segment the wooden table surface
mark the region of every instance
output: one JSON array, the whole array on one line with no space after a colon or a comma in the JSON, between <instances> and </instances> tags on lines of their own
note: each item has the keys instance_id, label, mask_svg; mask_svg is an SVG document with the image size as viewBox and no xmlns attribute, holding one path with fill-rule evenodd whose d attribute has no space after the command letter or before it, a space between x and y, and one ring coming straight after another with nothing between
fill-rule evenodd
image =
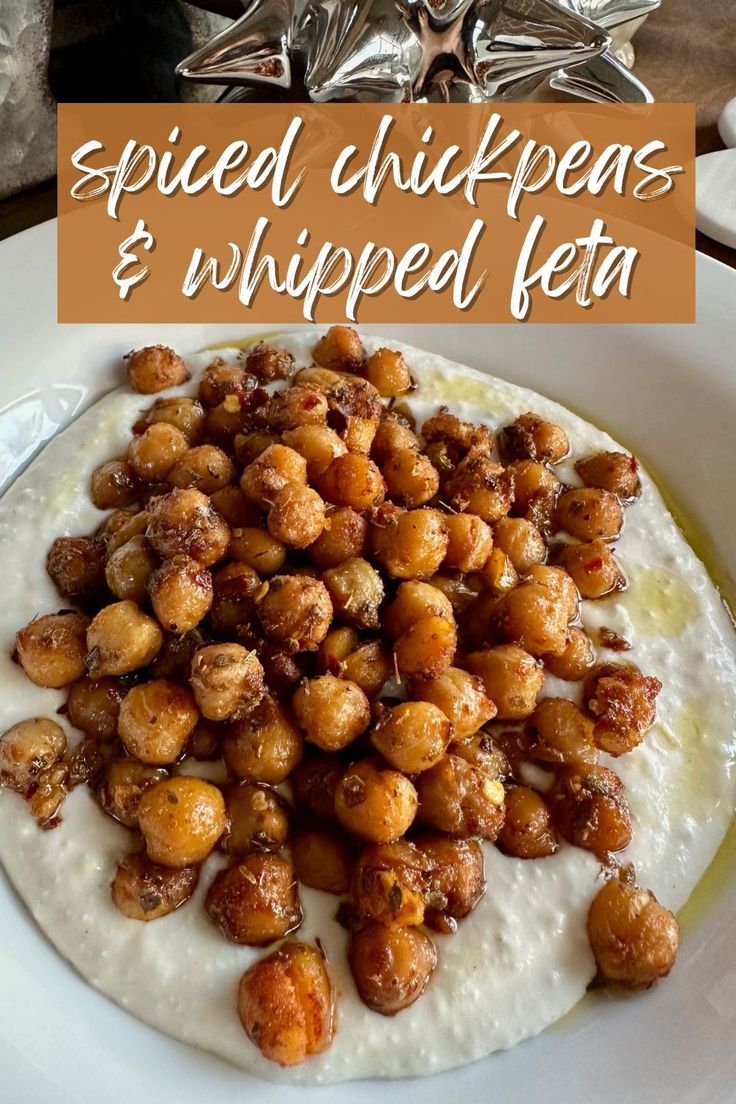
<instances>
[{"instance_id":1,"label":"wooden table surface","mask_svg":"<svg viewBox=\"0 0 736 1104\"><path fill-rule=\"evenodd\" d=\"M695 101L698 108L697 153L723 148L716 126L718 114L727 100L736 95L736 0L663 0L662 7L649 18L635 39L637 56L636 71L659 101ZM51 182L0 202L0 239L54 216L56 207L55 184ZM698 234L697 243L699 249L736 268L736 251L720 245Z\"/></svg>"}]
</instances>

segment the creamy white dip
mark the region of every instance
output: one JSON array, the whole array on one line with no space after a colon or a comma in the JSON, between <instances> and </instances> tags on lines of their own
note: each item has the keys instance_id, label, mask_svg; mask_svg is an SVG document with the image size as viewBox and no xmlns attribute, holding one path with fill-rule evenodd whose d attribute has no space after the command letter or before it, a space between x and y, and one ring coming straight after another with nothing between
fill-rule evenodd
<instances>
[{"instance_id":1,"label":"creamy white dip","mask_svg":"<svg viewBox=\"0 0 736 1104\"><path fill-rule=\"evenodd\" d=\"M588 906L599 885L599 867L592 855L563 844L555 857L526 862L505 857L492 846L485 846L487 893L453 937L436 936L439 965L423 998L393 1019L372 1013L358 1000L346 962L346 934L335 921L336 897L302 888L305 921L298 935L323 941L338 991L339 1028L330 1050L287 1072L266 1061L243 1033L234 1006L240 974L264 952L228 944L203 911L203 896L222 857L208 859L195 898L174 914L146 925L125 917L112 906L109 888L118 860L131 847L132 835L101 812L87 789L81 786L64 802L62 826L50 832L39 831L18 795L0 791L0 855L11 881L52 943L92 984L141 1019L175 1037L207 1049L260 1077L302 1082L422 1075L464 1064L538 1033L569 1010L582 997L595 969L584 930ZM671 908L681 908L712 859L731 819L734 803L734 718L736 714L736 669L733 628L718 593L678 529L646 472L642 472L643 497L628 512L616 554L631 584L627 592L583 607L583 621L590 631L605 624L634 643L626 657L663 681L657 722L640 748L612 763L625 782L634 822L634 840L622 857L635 863L639 880ZM46 551L56 535L93 533L103 515L90 504L87 491L92 470L101 462L126 451L132 424L148 400L122 391L104 398L50 443L5 495L0 506L0 563L5 597L0 609L0 731L28 715L53 715L64 694L35 687L9 659L16 629L38 614L62 605L45 572ZM403 349L419 384L410 401L420 421L446 402L461 417L485 421L494 429L530 409L558 422L569 434L575 458L617 445L606 434L542 396L394 341L371 337L364 342L369 352L383 345ZM273 340L306 366L317 335L314 330ZM571 696L577 688L548 677L544 693ZM189 361L195 375L211 360L211 354L198 354ZM570 463L559 473L571 483L579 483Z\"/></svg>"}]
</instances>

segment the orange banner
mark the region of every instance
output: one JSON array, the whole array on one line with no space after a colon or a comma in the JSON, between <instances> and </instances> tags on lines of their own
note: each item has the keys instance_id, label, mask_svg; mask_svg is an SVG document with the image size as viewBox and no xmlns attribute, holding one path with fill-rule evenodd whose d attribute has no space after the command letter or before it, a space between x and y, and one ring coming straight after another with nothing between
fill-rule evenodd
<instances>
[{"instance_id":1,"label":"orange banner","mask_svg":"<svg viewBox=\"0 0 736 1104\"><path fill-rule=\"evenodd\" d=\"M66 104L59 107L58 317L61 322L249 321L275 323L345 319L358 322L688 322L694 320L694 113L692 105L615 106L527 104L476 105Z\"/></svg>"}]
</instances>

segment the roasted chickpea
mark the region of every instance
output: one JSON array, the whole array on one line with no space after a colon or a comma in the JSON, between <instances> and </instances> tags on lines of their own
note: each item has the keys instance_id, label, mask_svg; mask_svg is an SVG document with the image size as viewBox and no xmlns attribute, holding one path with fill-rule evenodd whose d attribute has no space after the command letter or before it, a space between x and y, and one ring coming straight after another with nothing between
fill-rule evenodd
<instances>
[{"instance_id":1,"label":"roasted chickpea","mask_svg":"<svg viewBox=\"0 0 736 1104\"><path fill-rule=\"evenodd\" d=\"M508 514L511 507L514 484L509 472L485 454L473 451L459 463L455 470L445 483L444 492L450 505L454 510L478 515L486 523L492 524Z\"/></svg>"},{"instance_id":2,"label":"roasted chickpea","mask_svg":"<svg viewBox=\"0 0 736 1104\"><path fill-rule=\"evenodd\" d=\"M126 758L118 758L111 761L106 768L98 789L98 798L102 807L107 814L127 827L134 828L138 826L138 809L143 794L159 782L167 778L166 769L147 766L134 759Z\"/></svg>"},{"instance_id":3,"label":"roasted chickpea","mask_svg":"<svg viewBox=\"0 0 736 1104\"><path fill-rule=\"evenodd\" d=\"M306 483L307 471L307 461L295 450L280 444L272 444L245 468L240 482L241 488L248 499L265 509L269 506L277 493L288 483Z\"/></svg>"},{"instance_id":4,"label":"roasted chickpea","mask_svg":"<svg viewBox=\"0 0 736 1104\"><path fill-rule=\"evenodd\" d=\"M497 708L496 720L501 721L525 720L532 712L544 681L544 673L539 663L527 651L512 645L502 645L467 655L466 664L468 670L481 678L487 695Z\"/></svg>"},{"instance_id":5,"label":"roasted chickpea","mask_svg":"<svg viewBox=\"0 0 736 1104\"><path fill-rule=\"evenodd\" d=\"M293 708L300 725L306 734L307 740L326 751L337 751L347 746L366 730L370 722L370 706L366 695L356 684L328 673L316 678L306 680L293 697Z\"/></svg>"},{"instance_id":6,"label":"roasted chickpea","mask_svg":"<svg viewBox=\"0 0 736 1104\"><path fill-rule=\"evenodd\" d=\"M255 380L247 375L242 366L229 364L218 356L205 370L201 378L199 386L199 398L207 407L215 407L222 403L228 396L234 395L239 396L251 389L255 384Z\"/></svg>"},{"instance_id":7,"label":"roasted chickpea","mask_svg":"<svg viewBox=\"0 0 736 1104\"><path fill-rule=\"evenodd\" d=\"M453 660L457 645L457 634L455 625L441 617L427 617L417 622L395 641L394 652L396 668L402 677L417 678L437 678L449 667Z\"/></svg>"},{"instance_id":8,"label":"roasted chickpea","mask_svg":"<svg viewBox=\"0 0 736 1104\"><path fill-rule=\"evenodd\" d=\"M306 424L286 431L282 436L282 443L297 452L306 459L308 480L314 480L321 476L333 460L347 452L345 444L336 432L325 425Z\"/></svg>"},{"instance_id":9,"label":"roasted chickpea","mask_svg":"<svg viewBox=\"0 0 736 1104\"><path fill-rule=\"evenodd\" d=\"M231 725L223 745L223 754L227 768L234 776L250 781L273 785L277 785L285 780L300 761L303 753L303 738L293 719L268 693L256 708L246 717Z\"/></svg>"},{"instance_id":10,"label":"roasted chickpea","mask_svg":"<svg viewBox=\"0 0 736 1104\"><path fill-rule=\"evenodd\" d=\"M496 839L504 820L504 789L500 782L456 755L448 754L429 770L421 774L417 781L419 800L418 819L430 827L456 837L477 836L492 841Z\"/></svg>"},{"instance_id":11,"label":"roasted chickpea","mask_svg":"<svg viewBox=\"0 0 736 1104\"><path fill-rule=\"evenodd\" d=\"M372 1010L384 1015L393 1015L410 1006L423 994L436 965L436 951L430 938L417 928L381 924L374 921L352 934L349 949L349 964L361 1000Z\"/></svg>"},{"instance_id":12,"label":"roasted chickpea","mask_svg":"<svg viewBox=\"0 0 736 1104\"><path fill-rule=\"evenodd\" d=\"M160 766L175 762L181 755L189 737L200 717L191 694L185 688L164 680L154 680L133 686L121 704L117 730L128 754L149 765Z\"/></svg>"},{"instance_id":13,"label":"roasted chickpea","mask_svg":"<svg viewBox=\"0 0 736 1104\"><path fill-rule=\"evenodd\" d=\"M161 648L155 659L150 666L150 674L155 678L165 678L175 681L184 683L188 680L191 666L191 661L195 652L201 645L201 635L198 631L182 635L165 634Z\"/></svg>"},{"instance_id":14,"label":"roasted chickpea","mask_svg":"<svg viewBox=\"0 0 736 1104\"><path fill-rule=\"evenodd\" d=\"M316 651L329 629L333 614L332 604L327 589L321 581L305 576L276 575L256 595L256 612L266 634L274 642L281 645L289 652Z\"/></svg>"},{"instance_id":15,"label":"roasted chickpea","mask_svg":"<svg viewBox=\"0 0 736 1104\"><path fill-rule=\"evenodd\" d=\"M506 554L516 572L521 576L526 575L532 567L543 562L547 553L547 546L541 533L531 521L521 517L512 518L508 517L499 520L493 527L493 535L494 545Z\"/></svg>"},{"instance_id":16,"label":"roasted chickpea","mask_svg":"<svg viewBox=\"0 0 736 1104\"><path fill-rule=\"evenodd\" d=\"M259 457L271 445L279 443L279 438L266 429L258 428L246 433L237 433L232 442L237 462L244 468ZM251 508L255 508L251 502Z\"/></svg>"},{"instance_id":17,"label":"roasted chickpea","mask_svg":"<svg viewBox=\"0 0 736 1104\"><path fill-rule=\"evenodd\" d=\"M457 667L448 667L439 677L415 680L411 687L412 696L421 701L431 703L442 711L451 723L453 739L463 741L474 735L482 726L495 717L496 707L486 694L483 682L479 677Z\"/></svg>"},{"instance_id":18,"label":"roasted chickpea","mask_svg":"<svg viewBox=\"0 0 736 1104\"><path fill-rule=\"evenodd\" d=\"M172 426L182 432L190 444L196 443L201 434L205 419L205 411L201 404L196 399L185 397L177 396L172 398L159 399L147 410L133 428L135 432L144 432L147 427L157 424L164 423Z\"/></svg>"},{"instance_id":19,"label":"roasted chickpea","mask_svg":"<svg viewBox=\"0 0 736 1104\"><path fill-rule=\"evenodd\" d=\"M61 597L76 599L83 601L97 598L104 593L106 584L104 571L105 541L99 538L73 537L60 537L54 541L48 554L46 564L47 571Z\"/></svg>"},{"instance_id":20,"label":"roasted chickpea","mask_svg":"<svg viewBox=\"0 0 736 1104\"><path fill-rule=\"evenodd\" d=\"M237 720L247 715L263 698L265 691L264 670L255 653L236 643L218 643L204 646L197 651L192 659L190 681L196 702L204 716L211 721Z\"/></svg>"},{"instance_id":21,"label":"roasted chickpea","mask_svg":"<svg viewBox=\"0 0 736 1104\"><path fill-rule=\"evenodd\" d=\"M341 618L364 628L378 628L380 623L379 610L384 597L384 585L381 576L367 560L359 557L352 557L339 565L324 572L322 577L331 599L335 615Z\"/></svg>"},{"instance_id":22,"label":"roasted chickpea","mask_svg":"<svg viewBox=\"0 0 736 1104\"><path fill-rule=\"evenodd\" d=\"M90 492L93 505L102 510L123 508L133 505L140 497L141 487L135 470L128 459L113 459L97 467L92 474Z\"/></svg>"},{"instance_id":23,"label":"roasted chickpea","mask_svg":"<svg viewBox=\"0 0 736 1104\"><path fill-rule=\"evenodd\" d=\"M548 421L533 413L529 412L519 416L511 425L504 428L499 435L499 448L505 461L530 460L554 464L558 463L570 453L570 445L567 436L560 426Z\"/></svg>"},{"instance_id":24,"label":"roasted chickpea","mask_svg":"<svg viewBox=\"0 0 736 1104\"><path fill-rule=\"evenodd\" d=\"M159 652L164 637L157 622L145 613L132 601L124 600L105 607L93 618L87 630L86 643L87 650L86 663L89 674L96 679L102 676L119 676L149 665Z\"/></svg>"},{"instance_id":25,"label":"roasted chickpea","mask_svg":"<svg viewBox=\"0 0 736 1104\"><path fill-rule=\"evenodd\" d=\"M259 525L261 516L260 510L246 499L239 487L231 485L214 492L210 497L212 505L232 529L242 528L248 526Z\"/></svg>"},{"instance_id":26,"label":"roasted chickpea","mask_svg":"<svg viewBox=\"0 0 736 1104\"><path fill-rule=\"evenodd\" d=\"M126 355L128 377L132 389L142 394L151 394L180 385L187 381L190 377L183 360L170 348L160 345L155 345L132 351Z\"/></svg>"},{"instance_id":27,"label":"roasted chickpea","mask_svg":"<svg viewBox=\"0 0 736 1104\"><path fill-rule=\"evenodd\" d=\"M669 973L675 961L679 946L679 925L675 915L660 904L652 893L620 878L613 878L606 883L592 902L587 921L588 936L602 982L634 988L648 987Z\"/></svg>"},{"instance_id":28,"label":"roasted chickpea","mask_svg":"<svg viewBox=\"0 0 736 1104\"><path fill-rule=\"evenodd\" d=\"M413 382L409 368L401 352L385 348L381 348L368 358L363 368L364 375L383 397L395 397L413 388Z\"/></svg>"},{"instance_id":29,"label":"roasted chickpea","mask_svg":"<svg viewBox=\"0 0 736 1104\"><path fill-rule=\"evenodd\" d=\"M568 639L564 651L556 655L547 654L542 657L545 666L549 673L555 677L568 681L576 681L583 679L595 662L594 650L590 639L585 631L574 626L568 628Z\"/></svg>"},{"instance_id":30,"label":"roasted chickpea","mask_svg":"<svg viewBox=\"0 0 736 1104\"><path fill-rule=\"evenodd\" d=\"M563 773L548 794L548 799L555 823L560 832L569 843L601 855L607 852L617 852L628 846L632 836L632 825L624 787L620 779L613 771L598 765L592 765Z\"/></svg>"},{"instance_id":31,"label":"roasted chickpea","mask_svg":"<svg viewBox=\"0 0 736 1104\"><path fill-rule=\"evenodd\" d=\"M505 803L506 813L504 824L498 836L497 845L506 853L521 859L538 859L554 854L559 846L550 811L543 797L529 787L513 785L506 789Z\"/></svg>"},{"instance_id":32,"label":"roasted chickpea","mask_svg":"<svg viewBox=\"0 0 736 1104\"><path fill-rule=\"evenodd\" d=\"M448 458L453 466L455 465L472 450L478 455L484 454L489 455L493 445L492 435L487 427L462 420L450 413L447 407L442 406L437 414L425 421L422 427L422 435L428 444L441 443L444 447Z\"/></svg>"},{"instance_id":33,"label":"roasted chickpea","mask_svg":"<svg viewBox=\"0 0 736 1104\"><path fill-rule=\"evenodd\" d=\"M203 762L210 761L220 757L224 726L200 718L189 738L185 750L185 756Z\"/></svg>"},{"instance_id":34,"label":"roasted chickpea","mask_svg":"<svg viewBox=\"0 0 736 1104\"><path fill-rule=\"evenodd\" d=\"M487 774L494 779L502 780L508 777L511 771L509 760L505 752L491 735L485 731L480 731L471 737L460 742L451 743L448 750L450 754L458 756ZM524 733L525 751L528 741Z\"/></svg>"},{"instance_id":35,"label":"roasted chickpea","mask_svg":"<svg viewBox=\"0 0 736 1104\"><path fill-rule=\"evenodd\" d=\"M123 682L112 678L95 679L84 677L70 686L66 706L66 717L73 726L103 741L112 740L117 735L117 722L121 703L126 693Z\"/></svg>"},{"instance_id":36,"label":"roasted chickpea","mask_svg":"<svg viewBox=\"0 0 736 1104\"><path fill-rule=\"evenodd\" d=\"M294 357L285 350L279 349L264 342L259 342L247 351L245 362L246 371L253 374L260 382L265 383L287 379L292 375L294 368Z\"/></svg>"},{"instance_id":37,"label":"roasted chickpea","mask_svg":"<svg viewBox=\"0 0 736 1104\"><path fill-rule=\"evenodd\" d=\"M98 536L103 542L107 555L110 555L134 536L144 534L149 522L149 512L146 508L142 510L130 509L121 509L115 511L107 517L98 530Z\"/></svg>"},{"instance_id":38,"label":"roasted chickpea","mask_svg":"<svg viewBox=\"0 0 736 1104\"><path fill-rule=\"evenodd\" d=\"M439 492L439 474L427 456L413 448L404 448L395 451L383 465L382 472L389 496L400 505L407 507L417 507L426 504Z\"/></svg>"},{"instance_id":39,"label":"roasted chickpea","mask_svg":"<svg viewBox=\"0 0 736 1104\"><path fill-rule=\"evenodd\" d=\"M320 389L306 385L300 381L291 387L273 395L267 407L266 418L269 428L277 433L305 425L325 425L327 420L328 404L326 396Z\"/></svg>"},{"instance_id":40,"label":"roasted chickpea","mask_svg":"<svg viewBox=\"0 0 736 1104\"><path fill-rule=\"evenodd\" d=\"M431 584L415 580L407 580L399 585L394 599L385 612L383 619L383 627L388 636L395 640L406 633L416 623L429 617L440 617L452 624L454 620L452 605L443 593Z\"/></svg>"},{"instance_id":41,"label":"roasted chickpea","mask_svg":"<svg viewBox=\"0 0 736 1104\"><path fill-rule=\"evenodd\" d=\"M275 496L268 512L267 523L270 535L285 545L300 549L305 548L317 540L327 525L325 503L316 491L302 483L287 483Z\"/></svg>"},{"instance_id":42,"label":"roasted chickpea","mask_svg":"<svg viewBox=\"0 0 736 1104\"><path fill-rule=\"evenodd\" d=\"M367 548L368 524L366 519L349 507L341 507L333 510L328 514L324 530L318 538L309 548L309 556L318 567L325 568L333 568L354 557L361 557Z\"/></svg>"},{"instance_id":43,"label":"roasted chickpea","mask_svg":"<svg viewBox=\"0 0 736 1104\"><path fill-rule=\"evenodd\" d=\"M208 621L215 632L224 637L237 632L244 625L250 624L254 611L254 595L261 582L257 572L246 564L232 562L216 571L212 577L213 599Z\"/></svg>"},{"instance_id":44,"label":"roasted chickpea","mask_svg":"<svg viewBox=\"0 0 736 1104\"><path fill-rule=\"evenodd\" d=\"M182 776L161 781L145 791L138 806L138 824L145 840L148 857L154 862L173 867L189 866L202 862L212 850L226 827L225 804L220 789L199 778Z\"/></svg>"},{"instance_id":45,"label":"roasted chickpea","mask_svg":"<svg viewBox=\"0 0 736 1104\"><path fill-rule=\"evenodd\" d=\"M266 1058L286 1067L298 1064L310 1055L323 1052L330 1044L334 1031L334 1001L331 984L322 953L316 947L290 940L283 944L274 952L254 964L241 978L238 995L238 1013L244 1031Z\"/></svg>"},{"instance_id":46,"label":"roasted chickpea","mask_svg":"<svg viewBox=\"0 0 736 1104\"><path fill-rule=\"evenodd\" d=\"M431 881L427 899L433 910L455 919L461 919L470 913L483 895L485 886L483 853L477 840L453 840L444 835L424 832L415 837L416 845L428 859L431 867Z\"/></svg>"},{"instance_id":47,"label":"roasted chickpea","mask_svg":"<svg viewBox=\"0 0 736 1104\"><path fill-rule=\"evenodd\" d=\"M263 665L267 684L274 693L281 698L286 698L290 697L304 677L311 672L310 657L305 654L291 653L268 641L260 640L256 644L257 653Z\"/></svg>"},{"instance_id":48,"label":"roasted chickpea","mask_svg":"<svg viewBox=\"0 0 736 1104\"><path fill-rule=\"evenodd\" d=\"M335 820L335 792L344 772L345 764L338 754L316 753L305 758L297 764L290 779L295 804L302 813L311 815L322 821Z\"/></svg>"},{"instance_id":49,"label":"roasted chickpea","mask_svg":"<svg viewBox=\"0 0 736 1104\"><path fill-rule=\"evenodd\" d=\"M305 829L298 832L290 839L290 850L296 876L301 883L312 888L337 895L345 894L350 886L352 862L352 856L344 841L332 833L327 831Z\"/></svg>"},{"instance_id":50,"label":"roasted chickpea","mask_svg":"<svg viewBox=\"0 0 736 1104\"><path fill-rule=\"evenodd\" d=\"M440 572L430 577L428 584L436 588L447 598L450 603L454 616L458 617L465 613L481 592L481 585L476 576L465 576L459 573Z\"/></svg>"},{"instance_id":51,"label":"roasted chickpea","mask_svg":"<svg viewBox=\"0 0 736 1104\"><path fill-rule=\"evenodd\" d=\"M195 560L185 556L177 556L164 562L151 576L148 583L148 589L155 614L162 626L170 632L180 634L188 632L195 628L208 613L213 603L213 585L211 573Z\"/></svg>"},{"instance_id":52,"label":"roasted chickpea","mask_svg":"<svg viewBox=\"0 0 736 1104\"><path fill-rule=\"evenodd\" d=\"M343 373L315 365L311 365L298 371L294 378L294 383L303 386L309 386L326 393L343 378Z\"/></svg>"},{"instance_id":53,"label":"roasted chickpea","mask_svg":"<svg viewBox=\"0 0 736 1104\"><path fill-rule=\"evenodd\" d=\"M228 455L222 449L210 444L203 444L184 451L166 475L169 483L172 487L184 489L195 488L207 495L211 495L229 485L234 475L234 466Z\"/></svg>"},{"instance_id":54,"label":"roasted chickpea","mask_svg":"<svg viewBox=\"0 0 736 1104\"><path fill-rule=\"evenodd\" d=\"M245 527L233 530L230 543L230 555L237 561L247 565L262 575L270 575L280 570L286 560L286 549L285 545L263 529L254 527Z\"/></svg>"},{"instance_id":55,"label":"roasted chickpea","mask_svg":"<svg viewBox=\"0 0 736 1104\"><path fill-rule=\"evenodd\" d=\"M602 540L597 539L592 541L576 544L566 544L561 547L555 561L568 572L583 599L597 599L624 588L626 584L625 578L611 550Z\"/></svg>"},{"instance_id":56,"label":"roasted chickpea","mask_svg":"<svg viewBox=\"0 0 736 1104\"><path fill-rule=\"evenodd\" d=\"M365 351L358 333L353 328L346 326L332 326L320 339L315 346L312 353L313 358L316 364L334 371L353 373L359 372L365 357Z\"/></svg>"},{"instance_id":57,"label":"roasted chickpea","mask_svg":"<svg viewBox=\"0 0 736 1104\"><path fill-rule=\"evenodd\" d=\"M89 620L84 614L69 611L37 617L16 633L15 643L16 655L27 677L39 687L59 688L74 682L85 674L86 636Z\"/></svg>"},{"instance_id":58,"label":"roasted chickpea","mask_svg":"<svg viewBox=\"0 0 736 1104\"><path fill-rule=\"evenodd\" d=\"M339 673L340 677L356 683L369 698L376 697L393 672L393 665L391 655L379 640L367 640L360 644L343 659Z\"/></svg>"},{"instance_id":59,"label":"roasted chickpea","mask_svg":"<svg viewBox=\"0 0 736 1104\"><path fill-rule=\"evenodd\" d=\"M159 483L165 479L176 463L189 447L188 440L182 431L166 422L157 422L150 426L139 436L133 438L128 450L128 458L138 478L146 483Z\"/></svg>"},{"instance_id":60,"label":"roasted chickpea","mask_svg":"<svg viewBox=\"0 0 736 1104\"><path fill-rule=\"evenodd\" d=\"M377 428L384 410L379 393L371 383L364 379L350 378L344 376L327 391L327 399L329 406L329 423L339 434L350 452L367 455L370 451Z\"/></svg>"},{"instance_id":61,"label":"roasted chickpea","mask_svg":"<svg viewBox=\"0 0 736 1104\"><path fill-rule=\"evenodd\" d=\"M424 853L407 840L400 839L395 842L371 846L364 849L356 865L352 882L352 900L359 921L375 920L383 923L413 926L421 924L424 920L425 904L429 891L432 864Z\"/></svg>"},{"instance_id":62,"label":"roasted chickpea","mask_svg":"<svg viewBox=\"0 0 736 1104\"><path fill-rule=\"evenodd\" d=\"M640 744L645 734L653 724L656 716L656 698L663 685L658 679L644 675L634 666L613 663L597 665L589 674L584 684L584 704L594 719L593 739L600 749L614 756L624 754Z\"/></svg>"},{"instance_id":63,"label":"roasted chickpea","mask_svg":"<svg viewBox=\"0 0 736 1104\"><path fill-rule=\"evenodd\" d=\"M197 561L205 567L209 567L224 557L228 549L230 538L230 531L226 522L214 509L208 497L196 489L177 489L156 499L150 505L147 535L156 552L164 558L172 558L178 555L186 555Z\"/></svg>"},{"instance_id":64,"label":"roasted chickpea","mask_svg":"<svg viewBox=\"0 0 736 1104\"><path fill-rule=\"evenodd\" d=\"M220 845L229 855L240 856L255 851L276 851L285 843L289 826L285 803L275 791L269 787L248 782L239 782L226 787L225 796L228 827Z\"/></svg>"},{"instance_id":65,"label":"roasted chickpea","mask_svg":"<svg viewBox=\"0 0 736 1104\"><path fill-rule=\"evenodd\" d=\"M568 490L559 496L555 517L558 527L565 530L572 536L582 541L592 541L597 539L614 540L619 536L623 523L623 509L617 497L608 491L595 488L585 487Z\"/></svg>"},{"instance_id":66,"label":"roasted chickpea","mask_svg":"<svg viewBox=\"0 0 736 1104\"><path fill-rule=\"evenodd\" d=\"M336 457L316 480L318 490L327 501L337 506L349 507L359 512L378 504L384 499L386 490L384 481L380 471L374 462L367 457L356 453L347 453Z\"/></svg>"},{"instance_id":67,"label":"roasted chickpea","mask_svg":"<svg viewBox=\"0 0 736 1104\"><path fill-rule=\"evenodd\" d=\"M491 553L493 541L492 533L488 525L476 515L460 513L446 516L445 521L449 540L444 562L445 566L464 572L477 572L483 567Z\"/></svg>"},{"instance_id":68,"label":"roasted chickpea","mask_svg":"<svg viewBox=\"0 0 736 1104\"><path fill-rule=\"evenodd\" d=\"M445 556L449 541L445 518L438 510L430 508L385 513L380 518L374 518L371 535L374 554L388 574L398 579L425 579L435 574Z\"/></svg>"},{"instance_id":69,"label":"roasted chickpea","mask_svg":"<svg viewBox=\"0 0 736 1104\"><path fill-rule=\"evenodd\" d=\"M531 460L518 460L509 464L507 470L513 482L513 494L512 515L530 520L540 529L544 531L547 526L556 501L561 489L561 484L556 475L540 462Z\"/></svg>"},{"instance_id":70,"label":"roasted chickpea","mask_svg":"<svg viewBox=\"0 0 736 1104\"><path fill-rule=\"evenodd\" d=\"M516 643L533 655L538 656L549 653L558 654L564 650L567 640L568 613L554 589L533 581L526 581L509 592L500 599L495 609L493 624L499 640L505 643Z\"/></svg>"},{"instance_id":71,"label":"roasted chickpea","mask_svg":"<svg viewBox=\"0 0 736 1104\"><path fill-rule=\"evenodd\" d=\"M148 583L158 563L158 559L146 537L142 535L135 535L109 555L105 567L105 576L108 588L117 599L132 601L140 605L146 601Z\"/></svg>"},{"instance_id":72,"label":"roasted chickpea","mask_svg":"<svg viewBox=\"0 0 736 1104\"><path fill-rule=\"evenodd\" d=\"M452 733L451 723L441 709L429 702L421 701L407 701L385 711L371 733L371 740L374 747L389 765L408 774L416 774L428 769L440 760L446 752Z\"/></svg>"},{"instance_id":73,"label":"roasted chickpea","mask_svg":"<svg viewBox=\"0 0 736 1104\"><path fill-rule=\"evenodd\" d=\"M24 794L36 783L43 772L59 761L66 751L67 741L63 729L55 722L49 719L37 717L19 722L0 735L0 786L5 785L18 792Z\"/></svg>"},{"instance_id":74,"label":"roasted chickpea","mask_svg":"<svg viewBox=\"0 0 736 1104\"><path fill-rule=\"evenodd\" d=\"M207 913L231 942L261 947L283 937L301 925L302 915L292 863L279 855L267 853L253 853L242 858L216 876L207 894L205 905Z\"/></svg>"},{"instance_id":75,"label":"roasted chickpea","mask_svg":"<svg viewBox=\"0 0 736 1104\"><path fill-rule=\"evenodd\" d=\"M177 909L191 897L198 883L200 869L196 866L186 866L177 869L154 863L141 852L134 852L124 857L118 866L111 887L112 900L119 911L129 918L142 921L151 921L167 915Z\"/></svg>"},{"instance_id":76,"label":"roasted chickpea","mask_svg":"<svg viewBox=\"0 0 736 1104\"><path fill-rule=\"evenodd\" d=\"M399 415L391 411L385 411L380 420L371 447L371 456L380 465L386 463L395 452L401 449L413 449L419 452L420 444L419 439L413 431L402 419Z\"/></svg>"},{"instance_id":77,"label":"roasted chickpea","mask_svg":"<svg viewBox=\"0 0 736 1104\"><path fill-rule=\"evenodd\" d=\"M347 769L338 783L335 792L335 814L347 830L360 837L374 843L384 843L397 839L405 833L413 821L417 811L417 791L408 778L398 771L383 768L371 760L362 760Z\"/></svg>"},{"instance_id":78,"label":"roasted chickpea","mask_svg":"<svg viewBox=\"0 0 736 1104\"><path fill-rule=\"evenodd\" d=\"M622 452L609 451L599 453L577 462L575 468L582 481L588 486L605 490L615 495L624 502L631 502L641 494L641 485L638 473L639 465L635 457Z\"/></svg>"}]
</instances>

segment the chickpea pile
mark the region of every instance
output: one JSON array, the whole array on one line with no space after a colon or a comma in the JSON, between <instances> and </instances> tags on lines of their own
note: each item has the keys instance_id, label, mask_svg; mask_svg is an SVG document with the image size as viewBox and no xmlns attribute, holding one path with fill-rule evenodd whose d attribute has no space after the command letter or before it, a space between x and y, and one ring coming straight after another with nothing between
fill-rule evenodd
<instances>
[{"instance_id":1,"label":"chickpea pile","mask_svg":"<svg viewBox=\"0 0 736 1104\"><path fill-rule=\"evenodd\" d=\"M243 974L237 1008L245 1031L267 1058L288 1066L328 1047L334 1030L334 995L322 950L292 937L302 920L299 884L340 897L338 915L350 931L349 962L359 996L374 1011L392 1016L421 997L437 963L436 935L451 934L485 892L482 840L521 861L549 857L565 842L594 852L610 870L632 831L623 783L598 757L630 753L653 725L659 682L626 663L600 662L580 620L581 599L598 600L626 585L612 548L639 488L636 461L622 453L603 453L576 463L582 486L564 486L555 470L571 451L563 429L528 412L496 435L441 408L419 428L401 399L414 385L403 354L383 348L367 357L357 332L338 325L316 342L312 365L296 373L289 353L261 343L234 364L215 359L199 380L197 397L160 397L137 420L127 455L103 463L92 475L91 499L108 514L94 535L58 537L46 565L66 608L35 619L16 634L16 658L34 684L67 690L66 720L83 735L73 750L56 720L23 720L0 737L0 781L26 796L41 827L54 827L67 791L85 781L106 813L131 831L131 845L112 880L112 901L129 918L148 922L169 914L192 897L208 855L221 854L203 906L226 940L258 948L280 943ZM677 952L677 920L624 874L605 883L590 909L589 934L602 982L641 987L668 973ZM189 378L175 352L154 346L129 355L132 388L149 395ZM217 785L185 770L191 761L224 761L229 781ZM547 675L581 685L580 702L542 695Z\"/></svg>"}]
</instances>

